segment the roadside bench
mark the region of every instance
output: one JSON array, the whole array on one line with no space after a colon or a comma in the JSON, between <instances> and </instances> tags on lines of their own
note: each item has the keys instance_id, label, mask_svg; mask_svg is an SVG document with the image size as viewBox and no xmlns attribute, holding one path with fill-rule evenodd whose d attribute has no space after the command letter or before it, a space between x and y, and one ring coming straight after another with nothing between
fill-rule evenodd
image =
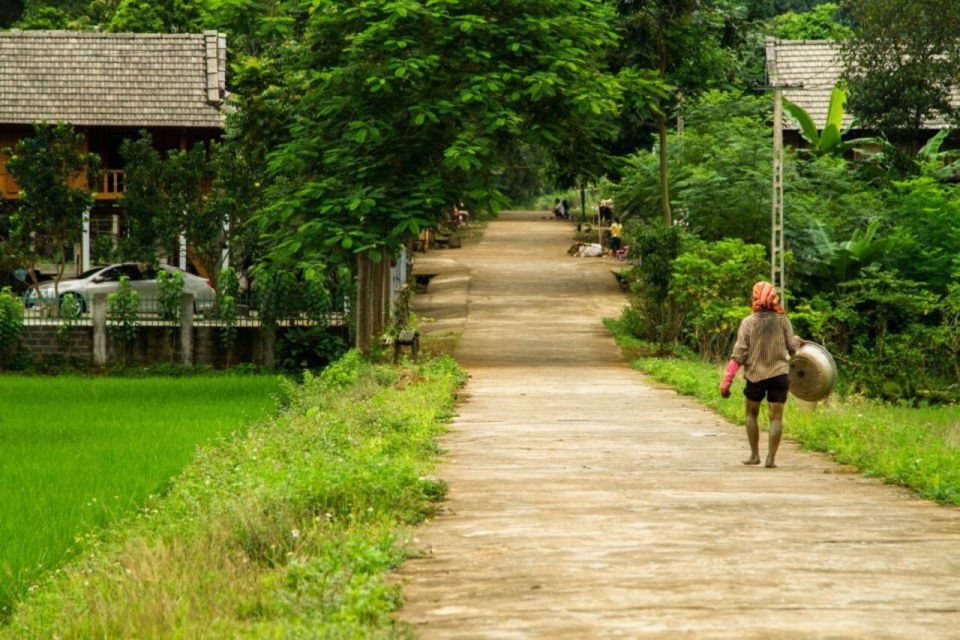
<instances>
[{"instance_id":1,"label":"roadside bench","mask_svg":"<svg viewBox=\"0 0 960 640\"><path fill-rule=\"evenodd\" d=\"M393 348L393 361L395 365L399 361L401 350L405 346L410 348L412 361L419 362L420 336L419 331L411 330L403 330L397 336L385 338L384 343L387 345L392 344Z\"/></svg>"}]
</instances>

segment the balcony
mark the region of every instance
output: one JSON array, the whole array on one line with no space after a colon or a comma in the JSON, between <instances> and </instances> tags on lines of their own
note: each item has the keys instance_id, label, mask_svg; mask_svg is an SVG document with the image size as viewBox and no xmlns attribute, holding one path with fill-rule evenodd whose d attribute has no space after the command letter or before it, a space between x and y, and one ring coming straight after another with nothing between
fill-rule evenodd
<instances>
[{"instance_id":1,"label":"balcony","mask_svg":"<svg viewBox=\"0 0 960 640\"><path fill-rule=\"evenodd\" d=\"M97 190L95 196L96 201L114 201L121 198L125 190L125 171L110 169L101 172L97 178ZM0 171L0 194L4 199L13 200L20 198L20 189L13 177L8 173ZM72 186L82 186L71 179Z\"/></svg>"},{"instance_id":2,"label":"balcony","mask_svg":"<svg viewBox=\"0 0 960 640\"><path fill-rule=\"evenodd\" d=\"M122 197L125 190L125 171L121 170L104 170L100 176L100 188L96 196L96 200L116 200Z\"/></svg>"}]
</instances>

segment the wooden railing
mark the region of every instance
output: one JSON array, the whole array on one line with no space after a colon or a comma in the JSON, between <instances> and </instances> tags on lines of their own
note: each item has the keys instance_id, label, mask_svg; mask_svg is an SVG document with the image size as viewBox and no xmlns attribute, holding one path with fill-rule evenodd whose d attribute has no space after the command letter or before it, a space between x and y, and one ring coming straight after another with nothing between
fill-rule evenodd
<instances>
[{"instance_id":1,"label":"wooden railing","mask_svg":"<svg viewBox=\"0 0 960 640\"><path fill-rule=\"evenodd\" d=\"M101 175L101 187L97 195L97 199L104 200L119 199L125 190L125 171L121 170L104 170Z\"/></svg>"},{"instance_id":2,"label":"wooden railing","mask_svg":"<svg viewBox=\"0 0 960 640\"><path fill-rule=\"evenodd\" d=\"M116 200L122 197L125 190L125 170L105 170L99 174L99 181L96 200ZM0 197L8 199L18 199L20 195L19 185L9 173L3 172L0 175ZM74 186L83 186L80 184L72 184L76 181L72 180L68 182ZM76 182L85 182L78 179Z\"/></svg>"},{"instance_id":3,"label":"wooden railing","mask_svg":"<svg viewBox=\"0 0 960 640\"><path fill-rule=\"evenodd\" d=\"M0 195L5 198L10 199L15 199L19 197L19 186L11 175L5 171L0 174Z\"/></svg>"}]
</instances>

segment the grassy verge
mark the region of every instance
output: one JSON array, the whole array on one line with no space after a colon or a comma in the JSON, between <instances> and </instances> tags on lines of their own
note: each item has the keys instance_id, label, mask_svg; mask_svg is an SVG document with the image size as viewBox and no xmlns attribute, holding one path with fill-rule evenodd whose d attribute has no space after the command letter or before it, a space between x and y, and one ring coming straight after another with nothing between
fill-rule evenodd
<instances>
[{"instance_id":1,"label":"grassy verge","mask_svg":"<svg viewBox=\"0 0 960 640\"><path fill-rule=\"evenodd\" d=\"M911 488L923 497L960 506L960 406L937 406L921 408L900 407L858 397L837 398L815 407L791 401L785 421L785 435L807 449L827 453L839 462L855 466L866 475ZM717 389L723 374L720 367L690 357L656 358L649 346L624 333L617 321L609 319L606 323L633 366L683 394L696 397L702 403L726 418L738 424L744 421L744 403L740 401L743 385L742 376L738 376L731 400L722 400Z\"/></svg>"},{"instance_id":2,"label":"grassy verge","mask_svg":"<svg viewBox=\"0 0 960 640\"><path fill-rule=\"evenodd\" d=\"M75 538L139 509L150 494L161 492L167 482L189 462L198 444L229 433L276 410L277 376L221 376L214 378L146 378L142 379L18 376L0 376L0 461L0 594L0 612L7 613L12 602L22 595L42 573L61 564L76 547Z\"/></svg>"},{"instance_id":3,"label":"grassy verge","mask_svg":"<svg viewBox=\"0 0 960 640\"><path fill-rule=\"evenodd\" d=\"M353 352L315 378L308 376L303 385L288 387L289 405L274 419L203 449L163 496L154 500L137 516L108 529L102 539L89 541L82 557L68 565L22 602L0 638L246 638L401 637L408 634L389 615L400 605L399 589L385 580L385 574L405 558L401 526L421 521L444 491L444 484L427 477L437 454L436 439L450 416L463 375L450 358L432 360L411 369L365 364Z\"/></svg>"}]
</instances>

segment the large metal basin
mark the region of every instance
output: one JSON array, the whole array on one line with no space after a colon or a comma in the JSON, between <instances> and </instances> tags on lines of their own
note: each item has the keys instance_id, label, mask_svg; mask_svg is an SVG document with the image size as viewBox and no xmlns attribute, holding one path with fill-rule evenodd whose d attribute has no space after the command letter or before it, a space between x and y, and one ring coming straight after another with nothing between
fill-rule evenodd
<instances>
[{"instance_id":1,"label":"large metal basin","mask_svg":"<svg viewBox=\"0 0 960 640\"><path fill-rule=\"evenodd\" d=\"M807 341L796 353L790 361L790 392L799 399L812 402L820 401L828 397L833 390L837 381L838 371L834 358L823 346Z\"/></svg>"}]
</instances>

